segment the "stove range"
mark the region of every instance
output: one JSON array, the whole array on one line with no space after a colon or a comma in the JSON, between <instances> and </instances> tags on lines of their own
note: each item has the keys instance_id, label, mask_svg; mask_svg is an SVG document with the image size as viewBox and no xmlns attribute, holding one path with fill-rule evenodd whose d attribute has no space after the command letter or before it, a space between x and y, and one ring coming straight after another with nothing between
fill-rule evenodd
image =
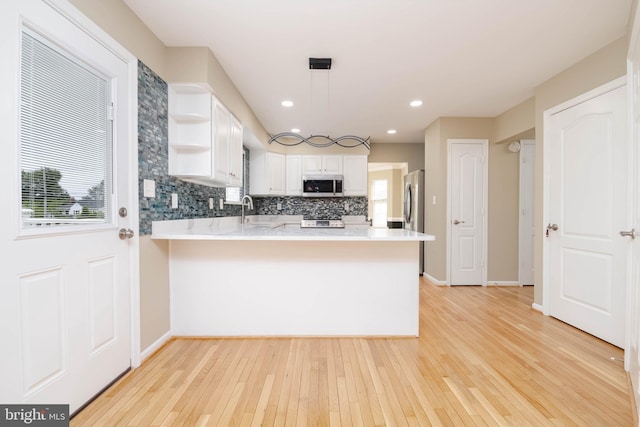
<instances>
[{"instance_id":1,"label":"stove range","mask_svg":"<svg viewBox=\"0 0 640 427\"><path fill-rule=\"evenodd\" d=\"M301 222L301 228L344 228L344 222L340 220L307 220L303 219Z\"/></svg>"}]
</instances>

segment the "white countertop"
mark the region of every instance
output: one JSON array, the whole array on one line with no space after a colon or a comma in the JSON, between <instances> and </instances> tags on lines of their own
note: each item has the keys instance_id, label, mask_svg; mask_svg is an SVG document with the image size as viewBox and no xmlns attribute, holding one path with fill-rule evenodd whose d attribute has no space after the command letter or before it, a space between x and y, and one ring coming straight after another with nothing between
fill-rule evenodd
<instances>
[{"instance_id":1,"label":"white countertop","mask_svg":"<svg viewBox=\"0 0 640 427\"><path fill-rule=\"evenodd\" d=\"M270 241L409 241L435 241L435 236L403 229L393 229L366 227L347 222L345 228L299 228L301 216L249 216L247 225L241 226L239 217L210 218L162 221L153 221L151 239L181 240L241 240L252 241L257 240Z\"/></svg>"}]
</instances>

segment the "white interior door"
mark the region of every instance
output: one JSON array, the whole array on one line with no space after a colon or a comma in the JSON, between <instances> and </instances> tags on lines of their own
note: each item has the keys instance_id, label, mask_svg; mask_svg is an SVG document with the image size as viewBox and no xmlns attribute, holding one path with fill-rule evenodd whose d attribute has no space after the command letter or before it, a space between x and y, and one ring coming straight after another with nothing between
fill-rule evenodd
<instances>
[{"instance_id":1,"label":"white interior door","mask_svg":"<svg viewBox=\"0 0 640 427\"><path fill-rule=\"evenodd\" d=\"M535 234L534 217L534 180L535 158L535 140L522 140L520 154L520 178L519 201L520 218L519 225L519 279L520 285L534 285L534 238Z\"/></svg>"},{"instance_id":2,"label":"white interior door","mask_svg":"<svg viewBox=\"0 0 640 427\"><path fill-rule=\"evenodd\" d=\"M486 273L485 269L486 251L486 226L487 162L488 140L449 140L449 213L450 247L449 254L450 274L449 281L450 285L486 285Z\"/></svg>"},{"instance_id":3,"label":"white interior door","mask_svg":"<svg viewBox=\"0 0 640 427\"><path fill-rule=\"evenodd\" d=\"M626 256L629 242L618 233L627 227L627 168L628 164L626 86L619 86L625 82L621 81L588 95L575 105L559 107L560 111L550 115L545 129L548 172L548 259L549 314L617 346L624 347L625 330Z\"/></svg>"},{"instance_id":4,"label":"white interior door","mask_svg":"<svg viewBox=\"0 0 640 427\"><path fill-rule=\"evenodd\" d=\"M625 230L640 233L640 78L640 8L637 8L633 23L633 27L628 56L629 72L627 77L630 88L630 97L628 105L631 110L630 117L632 121L630 139L630 154L632 169L628 172L631 178L631 218ZM628 330L625 351L625 367L628 371L637 408L640 401L640 267L640 235L636 235L633 239L627 237L631 250L630 265L628 269L628 299L627 326Z\"/></svg>"},{"instance_id":5,"label":"white interior door","mask_svg":"<svg viewBox=\"0 0 640 427\"><path fill-rule=\"evenodd\" d=\"M0 107L0 126L4 139L0 180L4 183L0 197L9 203L0 212L0 223L5 225L0 238L0 245L5 261L0 272L0 338L3 349L0 354L0 401L7 403L69 404L72 413L129 367L131 358L129 252L130 241L119 239L118 230L130 228L129 216L118 216L118 208L136 209L129 205L129 145L134 124L132 110L137 103L129 85L135 84L135 62L126 61L46 3L37 0L3 3L0 16L1 54L0 77L5 84L5 98L14 98ZM45 65L25 79L25 49L36 51L31 58L46 57L55 73L47 73ZM34 146L44 155L34 156L31 168L25 161ZM34 88L26 99L25 83L28 79ZM65 201L81 205L78 209L64 208ZM63 95L80 100L76 105ZM60 100L54 109L46 106ZM54 187L59 190L55 195L49 189ZM28 109L36 103L42 108Z\"/></svg>"}]
</instances>

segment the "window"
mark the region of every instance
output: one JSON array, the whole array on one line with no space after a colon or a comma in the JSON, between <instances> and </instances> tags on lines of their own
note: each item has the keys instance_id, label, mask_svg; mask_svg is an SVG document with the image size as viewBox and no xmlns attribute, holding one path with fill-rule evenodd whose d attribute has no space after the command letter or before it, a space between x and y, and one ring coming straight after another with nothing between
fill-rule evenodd
<instances>
[{"instance_id":1,"label":"window","mask_svg":"<svg viewBox=\"0 0 640 427\"><path fill-rule=\"evenodd\" d=\"M372 221L372 226L377 227L387 227L387 180L371 180L371 187L372 213L373 216Z\"/></svg>"},{"instance_id":2,"label":"window","mask_svg":"<svg viewBox=\"0 0 640 427\"><path fill-rule=\"evenodd\" d=\"M34 32L25 29L22 34L20 116L21 211L23 228L110 222L111 190L111 155L112 133L110 115L110 87L109 80L96 71Z\"/></svg>"}]
</instances>

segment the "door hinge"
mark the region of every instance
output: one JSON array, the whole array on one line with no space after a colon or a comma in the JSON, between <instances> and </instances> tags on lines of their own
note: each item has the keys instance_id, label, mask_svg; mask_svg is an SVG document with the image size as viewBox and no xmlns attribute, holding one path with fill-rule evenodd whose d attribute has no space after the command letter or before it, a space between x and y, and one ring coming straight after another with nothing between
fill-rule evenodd
<instances>
[{"instance_id":1,"label":"door hinge","mask_svg":"<svg viewBox=\"0 0 640 427\"><path fill-rule=\"evenodd\" d=\"M115 109L113 105L111 105L108 109L108 120L113 121L115 116Z\"/></svg>"}]
</instances>

